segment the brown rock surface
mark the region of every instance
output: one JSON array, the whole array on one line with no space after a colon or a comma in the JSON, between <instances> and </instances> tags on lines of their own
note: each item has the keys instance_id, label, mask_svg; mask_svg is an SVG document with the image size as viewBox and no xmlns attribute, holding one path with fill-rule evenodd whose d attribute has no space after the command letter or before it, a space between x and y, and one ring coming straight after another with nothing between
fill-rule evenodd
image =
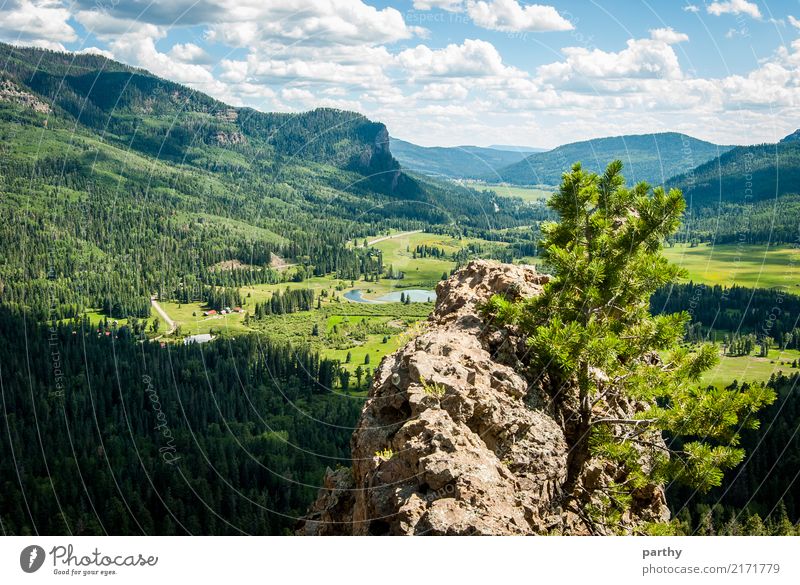
<instances>
[{"instance_id":1,"label":"brown rock surface","mask_svg":"<svg viewBox=\"0 0 800 585\"><path fill-rule=\"evenodd\" d=\"M481 319L476 307L496 293L525 297L538 294L548 278L531 267L476 260L437 286L437 304L422 333L381 362L351 442L354 468L331 471L298 534L410 535L584 534L605 532L603 528L588 525L576 505L565 506L569 494L563 493L569 448L567 438L559 422L565 413L553 412L552 403L541 386L530 385L523 375L525 368L518 358L522 344L507 331L493 329ZM635 502L622 530L630 532L642 522L668 517L662 488L650 485ZM617 470L597 461L587 465L578 486L607 481Z\"/></svg>"}]
</instances>

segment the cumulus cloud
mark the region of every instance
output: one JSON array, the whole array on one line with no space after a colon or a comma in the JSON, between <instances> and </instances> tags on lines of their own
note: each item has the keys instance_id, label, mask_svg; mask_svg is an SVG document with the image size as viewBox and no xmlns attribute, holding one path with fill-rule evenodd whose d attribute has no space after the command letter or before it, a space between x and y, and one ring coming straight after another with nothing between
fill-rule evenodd
<instances>
[{"instance_id":1,"label":"cumulus cloud","mask_svg":"<svg viewBox=\"0 0 800 585\"><path fill-rule=\"evenodd\" d=\"M61 43L74 41L78 38L76 32L68 22L70 15L70 10L58 1L50 0L11 0L4 3L0 12L0 37L6 40L23 42L49 48L56 48L63 50Z\"/></svg>"},{"instance_id":2,"label":"cumulus cloud","mask_svg":"<svg viewBox=\"0 0 800 585\"><path fill-rule=\"evenodd\" d=\"M690 4L688 4L683 7L684 11L692 13L696 13L700 11L700 8L696 5Z\"/></svg>"},{"instance_id":3,"label":"cumulus cloud","mask_svg":"<svg viewBox=\"0 0 800 585\"><path fill-rule=\"evenodd\" d=\"M115 58L112 52L107 50L102 49L93 46L84 48L76 52L79 54L86 54L99 55L111 59Z\"/></svg>"},{"instance_id":4,"label":"cumulus cloud","mask_svg":"<svg viewBox=\"0 0 800 585\"><path fill-rule=\"evenodd\" d=\"M679 79L683 76L677 56L669 43L656 37L650 39L631 39L627 41L627 47L619 52L608 52L598 49L591 50L583 47L567 47L562 50L565 60L538 67L537 74L542 81L553 86L577 89L582 88L597 92L598 83L630 78ZM681 34L673 32L667 35L674 42L675 37ZM658 33L652 37L663 36L666 29L660 29ZM611 84L605 84L606 88L611 88Z\"/></svg>"},{"instance_id":5,"label":"cumulus cloud","mask_svg":"<svg viewBox=\"0 0 800 585\"><path fill-rule=\"evenodd\" d=\"M518 69L504 65L500 54L492 44L486 41L474 39L467 39L461 44L451 44L442 49L432 49L425 45L419 45L412 49L407 49L397 54L397 60L402 67L407 70L413 79L435 77L478 77L499 76L503 77L523 74Z\"/></svg>"},{"instance_id":6,"label":"cumulus cloud","mask_svg":"<svg viewBox=\"0 0 800 585\"><path fill-rule=\"evenodd\" d=\"M523 6L515 0L493 0L481 1L468 0L467 5L467 13L476 25L487 29L508 32L536 32L573 30L573 26L568 20L561 16L553 6L534 4Z\"/></svg>"},{"instance_id":7,"label":"cumulus cloud","mask_svg":"<svg viewBox=\"0 0 800 585\"><path fill-rule=\"evenodd\" d=\"M439 9L452 12L456 12L463 9L463 0L414 0L413 4L413 8L419 10L426 10Z\"/></svg>"},{"instance_id":8,"label":"cumulus cloud","mask_svg":"<svg viewBox=\"0 0 800 585\"><path fill-rule=\"evenodd\" d=\"M193 43L186 43L184 44L176 44L170 49L169 54L172 58L184 63L209 64L211 60L209 56L204 49Z\"/></svg>"},{"instance_id":9,"label":"cumulus cloud","mask_svg":"<svg viewBox=\"0 0 800 585\"><path fill-rule=\"evenodd\" d=\"M417 99L432 101L447 101L452 102L464 100L468 96L469 92L468 88L463 84L459 82L448 82L446 83L430 83L426 85L418 92L413 96Z\"/></svg>"},{"instance_id":10,"label":"cumulus cloud","mask_svg":"<svg viewBox=\"0 0 800 585\"><path fill-rule=\"evenodd\" d=\"M390 7L379 9L368 5L359 0L272 0L268 3L261 0L240 0L231 4L223 15L209 29L209 39L237 46L248 46L255 42L263 41L297 43L320 46L335 44L387 44L411 38L421 32L420 28L408 26L399 11Z\"/></svg>"},{"instance_id":11,"label":"cumulus cloud","mask_svg":"<svg viewBox=\"0 0 800 585\"><path fill-rule=\"evenodd\" d=\"M134 35L146 38L162 38L167 33L163 27L150 23L145 20L135 20L118 17L108 11L92 10L82 10L76 13L75 20L91 33L102 40L112 41L123 35Z\"/></svg>"},{"instance_id":12,"label":"cumulus cloud","mask_svg":"<svg viewBox=\"0 0 800 585\"><path fill-rule=\"evenodd\" d=\"M717 16L724 14L745 14L750 16L755 19L761 19L761 14L757 4L744 0L730 0L721 2L717 1L713 2L706 7L708 13Z\"/></svg>"},{"instance_id":13,"label":"cumulus cloud","mask_svg":"<svg viewBox=\"0 0 800 585\"><path fill-rule=\"evenodd\" d=\"M653 40L660 41L669 44L674 44L690 40L687 34L678 32L670 27L665 28L650 29L650 35Z\"/></svg>"}]
</instances>

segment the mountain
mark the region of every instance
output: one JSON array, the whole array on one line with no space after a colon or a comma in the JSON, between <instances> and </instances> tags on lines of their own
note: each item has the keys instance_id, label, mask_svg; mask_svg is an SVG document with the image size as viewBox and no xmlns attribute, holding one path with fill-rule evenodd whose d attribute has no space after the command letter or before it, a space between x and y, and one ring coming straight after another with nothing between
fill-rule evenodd
<instances>
[{"instance_id":1,"label":"mountain","mask_svg":"<svg viewBox=\"0 0 800 585\"><path fill-rule=\"evenodd\" d=\"M391 151L405 170L433 176L451 178L470 178L495 175L498 169L522 160L529 154L523 150L515 150L511 146L508 151L490 147L486 148L473 146L443 147L424 147L394 138L390 138Z\"/></svg>"},{"instance_id":2,"label":"mountain","mask_svg":"<svg viewBox=\"0 0 800 585\"><path fill-rule=\"evenodd\" d=\"M800 129L797 130L783 138L780 142L796 142L800 141Z\"/></svg>"},{"instance_id":3,"label":"mountain","mask_svg":"<svg viewBox=\"0 0 800 585\"><path fill-rule=\"evenodd\" d=\"M544 152L550 149L544 148L523 146L511 145L489 145L488 148L496 150L501 150L515 152L531 153L540 152Z\"/></svg>"},{"instance_id":4,"label":"mountain","mask_svg":"<svg viewBox=\"0 0 800 585\"><path fill-rule=\"evenodd\" d=\"M48 314L46 299L55 294L65 317L76 315L88 307L113 307L113 315L148 315L150 294L194 288L199 291L223 277L208 271L217 263L235 261L254 268L246 278L269 279L272 255L300 265L310 274L337 273L355 279L368 263L360 255L369 253L346 246L349 240L392 228L416 229L443 224L480 227L486 209L496 210L492 221L504 226L530 223L520 202L496 198L451 183L417 180L404 173L390 151L386 126L356 113L326 108L298 114L270 113L229 106L202 93L100 56L71 54L0 44L4 69L0 76L1 192L0 243L4 250L27 249L27 256L8 254L0 264L0 301Z\"/></svg>"},{"instance_id":5,"label":"mountain","mask_svg":"<svg viewBox=\"0 0 800 585\"><path fill-rule=\"evenodd\" d=\"M641 135L628 135L595 139L567 144L546 152L531 154L523 160L501 169L497 174L487 173L482 177L488 181L501 181L516 184L539 184L554 185L559 184L562 172L576 162L581 162L586 169L601 173L608 163L616 159L622 160L625 166L624 173L629 182L647 181L652 184L662 184L672 176L686 172L732 148L728 146L720 146L679 133L657 133Z\"/></svg>"},{"instance_id":6,"label":"mountain","mask_svg":"<svg viewBox=\"0 0 800 585\"><path fill-rule=\"evenodd\" d=\"M666 186L682 189L689 208L685 222L689 237L703 241L713 241L717 243L788 243L797 241L797 218L800 213L800 141L796 131L777 143L737 147L683 174L670 179Z\"/></svg>"},{"instance_id":7,"label":"mountain","mask_svg":"<svg viewBox=\"0 0 800 585\"><path fill-rule=\"evenodd\" d=\"M728 203L752 203L773 199L783 195L800 193L800 141L790 135L778 143L736 147L684 174L674 177L667 182L668 186L682 189L689 204L696 207L712 206L721 202Z\"/></svg>"}]
</instances>

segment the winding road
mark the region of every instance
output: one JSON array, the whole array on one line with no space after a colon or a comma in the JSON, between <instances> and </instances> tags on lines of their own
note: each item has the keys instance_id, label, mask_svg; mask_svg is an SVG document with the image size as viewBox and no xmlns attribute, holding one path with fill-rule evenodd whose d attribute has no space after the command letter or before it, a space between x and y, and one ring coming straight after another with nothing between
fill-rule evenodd
<instances>
[{"instance_id":1,"label":"winding road","mask_svg":"<svg viewBox=\"0 0 800 585\"><path fill-rule=\"evenodd\" d=\"M421 229L419 230L415 230L381 237L367 242L368 246L371 246L377 243L387 240L424 232Z\"/></svg>"},{"instance_id":2,"label":"winding road","mask_svg":"<svg viewBox=\"0 0 800 585\"><path fill-rule=\"evenodd\" d=\"M160 305L157 301L155 296L151 296L151 304L155 310L159 315L167 324L169 326L169 330L162 335L168 335L174 332L176 328L176 324L168 315Z\"/></svg>"}]
</instances>

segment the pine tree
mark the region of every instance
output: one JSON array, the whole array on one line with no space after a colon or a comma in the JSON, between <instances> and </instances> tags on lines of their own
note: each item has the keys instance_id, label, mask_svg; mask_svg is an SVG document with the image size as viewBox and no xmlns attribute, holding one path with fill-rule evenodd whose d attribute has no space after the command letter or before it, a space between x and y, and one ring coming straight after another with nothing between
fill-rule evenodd
<instances>
[{"instance_id":1,"label":"pine tree","mask_svg":"<svg viewBox=\"0 0 800 585\"><path fill-rule=\"evenodd\" d=\"M585 172L578 163L564 176L559 191L548 201L561 220L544 224L543 258L555 273L539 297L513 302L495 295L483 310L501 323L515 323L528 337L533 369L546 375L553 398L573 406L566 488L568 495L586 487L576 484L590 458L613 462L626 472L615 484L596 487L595 499L606 503L603 522L618 517L629 507L633 491L649 482L675 478L703 491L720 484L725 470L737 465L745 454L737 445L740 429L759 425L754 413L775 399L774 393L762 385L724 389L699 387L701 374L718 362L717 350L709 344L692 349L679 346L690 316L686 313L650 316L649 299L654 291L684 275L682 270L668 262L661 252L664 240L678 230L685 203L679 190L652 189L645 182L626 189L620 161L614 161L602 176ZM643 407L630 417L613 414L615 405L635 402ZM690 438L679 448L669 448L660 437L662 433Z\"/></svg>"}]
</instances>

